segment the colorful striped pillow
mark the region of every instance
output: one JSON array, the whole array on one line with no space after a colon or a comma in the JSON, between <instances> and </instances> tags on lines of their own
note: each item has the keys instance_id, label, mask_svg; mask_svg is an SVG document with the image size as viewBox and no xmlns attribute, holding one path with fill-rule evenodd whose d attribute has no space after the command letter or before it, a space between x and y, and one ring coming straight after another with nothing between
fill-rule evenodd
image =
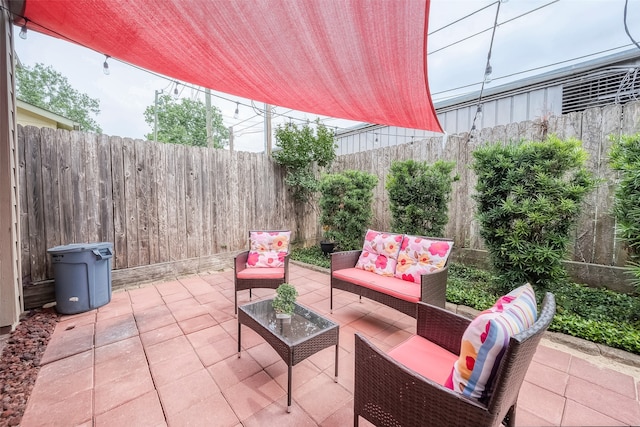
<instances>
[{"instance_id":1,"label":"colorful striped pillow","mask_svg":"<svg viewBox=\"0 0 640 427\"><path fill-rule=\"evenodd\" d=\"M493 377L499 365L511 337L525 330L533 325L537 317L537 306L534 291L530 284L525 284L499 299L490 309L486 310L473 320L463 334L459 359L455 362L450 378L445 385L450 388L467 396L479 399L487 398Z\"/></svg>"}]
</instances>

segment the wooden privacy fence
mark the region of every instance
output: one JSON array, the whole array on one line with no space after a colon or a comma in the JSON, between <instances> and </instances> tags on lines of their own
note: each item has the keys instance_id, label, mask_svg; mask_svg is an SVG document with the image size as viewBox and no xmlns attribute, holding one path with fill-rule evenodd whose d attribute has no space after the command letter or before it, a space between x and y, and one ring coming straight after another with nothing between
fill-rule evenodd
<instances>
[{"instance_id":1,"label":"wooden privacy fence","mask_svg":"<svg viewBox=\"0 0 640 427\"><path fill-rule=\"evenodd\" d=\"M388 205L389 200L385 185L392 161L412 159L431 163L440 159L454 161L461 180L453 183L453 191L449 209L449 221L446 228L446 235L453 238L458 249L483 250L484 246L479 234L478 224L474 217L475 203L471 196L475 193L476 176L468 166L473 160L471 151L486 143L526 140L541 140L548 134L554 134L562 138L579 138L589 154L588 167L603 182L588 197L583 207L583 213L576 231L570 259L577 262L607 266L623 266L627 255L615 237L615 222L612 215L613 197L616 186L616 175L609 167L607 154L611 144L608 135L634 134L640 132L640 101L622 105L613 105L550 118L546 121L530 121L484 129L476 137L469 139L467 134L449 136L445 138L432 138L422 141L340 156L333 167L334 172L349 169L364 170L377 176L379 181L374 191L374 221L372 228L389 231L391 220Z\"/></svg>"},{"instance_id":2,"label":"wooden privacy fence","mask_svg":"<svg viewBox=\"0 0 640 427\"><path fill-rule=\"evenodd\" d=\"M137 271L133 276L127 276L133 281L142 279L153 280L155 274L191 271L194 265L207 265L206 260L219 254L231 254L247 247L248 231L252 229L296 229L292 201L284 184L282 168L262 154L230 151L161 143L52 129L18 126L20 159L22 274L26 300L31 293L27 287L54 277L47 248L73 243L109 241L114 245L113 269ZM309 221L313 230L301 230L313 236L317 226L314 218ZM156 270L139 270L146 266Z\"/></svg>"},{"instance_id":3,"label":"wooden privacy fence","mask_svg":"<svg viewBox=\"0 0 640 427\"><path fill-rule=\"evenodd\" d=\"M230 265L229 259L236 251L246 248L248 231L252 229L292 229L296 241L316 242L320 234L316 205L306 205L301 215L296 215L293 201L284 183L284 171L263 153L234 152L50 129L18 126L20 165L22 275L26 300L41 301L37 287L53 278L48 248L72 243L108 241L114 243L114 287L218 265ZM615 225L611 212L615 177L608 164L609 135L640 133L640 101L621 106L615 105L552 118L545 122L526 122L482 130L475 138L459 135L431 139L337 157L332 170L360 169L375 174L380 179L375 190L373 229L390 230L390 214L385 184L392 160L412 159L432 162L439 159L454 161L461 179L454 184L446 234L454 239L457 248L473 251L484 249L474 217L475 176L469 167L474 149L485 142L540 139L548 133L581 139L589 154L589 168L604 181L588 198L576 233L571 258L578 262L603 266L624 265L625 255L615 237Z\"/></svg>"}]
</instances>

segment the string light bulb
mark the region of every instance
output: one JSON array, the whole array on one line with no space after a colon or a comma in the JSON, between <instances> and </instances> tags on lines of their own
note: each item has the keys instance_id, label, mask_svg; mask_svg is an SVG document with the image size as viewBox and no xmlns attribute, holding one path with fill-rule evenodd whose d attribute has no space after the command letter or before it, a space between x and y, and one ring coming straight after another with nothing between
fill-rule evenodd
<instances>
[{"instance_id":1,"label":"string light bulb","mask_svg":"<svg viewBox=\"0 0 640 427\"><path fill-rule=\"evenodd\" d=\"M239 102L237 102L236 108L234 114L234 119L238 119L239 117Z\"/></svg>"},{"instance_id":2,"label":"string light bulb","mask_svg":"<svg viewBox=\"0 0 640 427\"><path fill-rule=\"evenodd\" d=\"M103 73L106 75L110 75L110 71L108 62L107 61L110 57L107 55L105 55L105 60L103 64Z\"/></svg>"},{"instance_id":3,"label":"string light bulb","mask_svg":"<svg viewBox=\"0 0 640 427\"><path fill-rule=\"evenodd\" d=\"M492 67L490 63L487 63L487 65L485 71L484 80L486 84L487 84L491 83L492 79L491 78L492 71Z\"/></svg>"},{"instance_id":4,"label":"string light bulb","mask_svg":"<svg viewBox=\"0 0 640 427\"><path fill-rule=\"evenodd\" d=\"M28 32L27 25L27 21L25 18L25 22L23 25L19 34L19 37L24 40L28 39L27 38L27 30Z\"/></svg>"},{"instance_id":5,"label":"string light bulb","mask_svg":"<svg viewBox=\"0 0 640 427\"><path fill-rule=\"evenodd\" d=\"M173 92L175 96L178 96L179 95L178 86L179 84L176 80L175 85L174 92Z\"/></svg>"}]
</instances>

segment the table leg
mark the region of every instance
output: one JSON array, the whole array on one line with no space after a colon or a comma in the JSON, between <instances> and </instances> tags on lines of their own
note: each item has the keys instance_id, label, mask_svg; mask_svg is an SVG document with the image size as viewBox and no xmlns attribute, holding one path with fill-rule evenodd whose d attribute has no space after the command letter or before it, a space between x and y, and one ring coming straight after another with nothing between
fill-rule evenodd
<instances>
[{"instance_id":1,"label":"table leg","mask_svg":"<svg viewBox=\"0 0 640 427\"><path fill-rule=\"evenodd\" d=\"M291 411L291 398L292 378L292 367L289 363L288 370L288 393L287 404L288 404L287 408L287 412L290 413Z\"/></svg>"},{"instance_id":2,"label":"table leg","mask_svg":"<svg viewBox=\"0 0 640 427\"><path fill-rule=\"evenodd\" d=\"M241 354L241 324L242 323L238 322L238 358L240 358Z\"/></svg>"},{"instance_id":3,"label":"table leg","mask_svg":"<svg viewBox=\"0 0 640 427\"><path fill-rule=\"evenodd\" d=\"M338 383L338 350L339 346L340 345L336 344L335 355L335 377L334 382Z\"/></svg>"}]
</instances>

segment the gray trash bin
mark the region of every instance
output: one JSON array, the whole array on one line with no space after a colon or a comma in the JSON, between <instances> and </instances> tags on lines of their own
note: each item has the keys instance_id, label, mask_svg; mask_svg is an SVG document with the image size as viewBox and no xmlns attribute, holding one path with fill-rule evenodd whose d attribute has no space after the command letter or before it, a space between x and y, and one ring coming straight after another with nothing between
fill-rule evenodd
<instances>
[{"instance_id":1,"label":"gray trash bin","mask_svg":"<svg viewBox=\"0 0 640 427\"><path fill-rule=\"evenodd\" d=\"M56 310L62 314L74 314L84 312L105 305L111 301L111 259L113 255L113 245L109 241L100 243L84 243L64 245L51 248L46 251L51 255L54 272L56 304Z\"/></svg>"}]
</instances>

